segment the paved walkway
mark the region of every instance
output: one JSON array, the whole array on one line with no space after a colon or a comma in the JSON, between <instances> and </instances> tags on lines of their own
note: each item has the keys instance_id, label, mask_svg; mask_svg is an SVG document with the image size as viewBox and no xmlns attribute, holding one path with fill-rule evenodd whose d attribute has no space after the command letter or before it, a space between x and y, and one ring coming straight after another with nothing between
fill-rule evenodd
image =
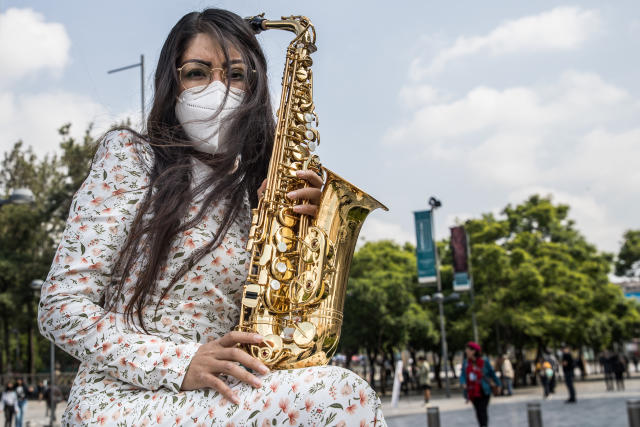
<instances>
[{"instance_id":1,"label":"paved walkway","mask_svg":"<svg viewBox=\"0 0 640 427\"><path fill-rule=\"evenodd\" d=\"M556 389L556 393L546 400L542 399L541 387L531 387L516 389L513 397L492 397L489 407L490 425L496 427L527 427L526 402L541 402L544 427L628 427L626 401L630 399L640 399L640 376L634 373L634 378L625 381L626 391L605 392L604 381L576 382L578 403L573 405L564 404L567 394L564 384L559 384ZM392 408L388 397L383 400L383 411L390 427L415 427L426 426L426 409L420 396L401 396L398 407ZM451 399L436 394L429 405L439 407L442 427L475 427L475 415L471 405L465 405L458 389L453 389ZM31 427L48 425L48 419L45 415L45 403L41 401L29 401L26 413L25 424ZM57 420L59 420L66 406L64 401L57 406Z\"/></svg>"},{"instance_id":2,"label":"paved walkway","mask_svg":"<svg viewBox=\"0 0 640 427\"><path fill-rule=\"evenodd\" d=\"M546 400L542 399L541 387L529 387L516 390L514 396L492 397L489 407L489 417L490 425L499 427L528 426L526 402L541 402L544 427L628 427L626 404L627 399L640 399L640 376L625 381L626 391L607 392L603 381L576 382L578 404L565 404L568 394L564 384L559 384L554 395ZM383 411L389 427L413 427L426 426L426 408L418 395L401 398L397 408L392 408L389 399L383 400ZM477 425L472 405L466 405L458 390L453 390L451 398L437 397L432 400L429 406L439 407L441 427L468 427Z\"/></svg>"}]
</instances>

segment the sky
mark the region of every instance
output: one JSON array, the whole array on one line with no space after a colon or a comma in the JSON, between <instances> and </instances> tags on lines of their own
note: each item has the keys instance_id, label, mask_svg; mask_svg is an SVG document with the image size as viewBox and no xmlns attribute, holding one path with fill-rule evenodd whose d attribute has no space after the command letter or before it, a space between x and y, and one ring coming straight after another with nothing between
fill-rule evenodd
<instances>
[{"instance_id":1,"label":"sky","mask_svg":"<svg viewBox=\"0 0 640 427\"><path fill-rule=\"evenodd\" d=\"M301 14L310 17L316 27L318 51L314 55L314 94L322 143L318 151L324 165L385 203L391 211L371 213L360 235L366 240L391 239L415 243L412 212L427 209L430 195L443 201L436 215L436 238L445 238L455 223L489 212L498 214L506 205L520 203L532 194L551 195L555 203L568 203L578 228L600 249L617 253L625 230L640 227L640 78L640 1L492 1L349 1L297 2L277 1L121 1L95 2L68 0L63 2L0 0L0 149L6 153L16 140L22 140L39 154L56 151L59 140L56 129L70 121L74 135L80 136L91 122L97 135L114 123L130 116L135 125L140 119L140 73L138 68L107 75L107 70L139 62L141 53L145 58L146 106L152 104L152 79L159 52L171 27L186 13L208 7L225 8L247 17L264 11L269 18ZM272 96L278 99L288 33L270 30L258 36L267 55Z\"/></svg>"}]
</instances>

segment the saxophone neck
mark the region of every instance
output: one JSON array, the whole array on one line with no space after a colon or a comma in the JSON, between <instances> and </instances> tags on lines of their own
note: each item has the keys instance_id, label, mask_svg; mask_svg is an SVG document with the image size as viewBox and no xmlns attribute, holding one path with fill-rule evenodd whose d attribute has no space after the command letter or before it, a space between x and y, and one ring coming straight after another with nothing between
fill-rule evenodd
<instances>
[{"instance_id":1,"label":"saxophone neck","mask_svg":"<svg viewBox=\"0 0 640 427\"><path fill-rule=\"evenodd\" d=\"M256 34L257 34L265 30L276 29L293 32L296 36L294 42L302 38L305 43L312 53L316 50L315 43L316 39L314 26L308 18L303 16L294 16L284 17L280 20L269 20L264 17L264 13L254 16L245 18L245 20L251 27Z\"/></svg>"}]
</instances>

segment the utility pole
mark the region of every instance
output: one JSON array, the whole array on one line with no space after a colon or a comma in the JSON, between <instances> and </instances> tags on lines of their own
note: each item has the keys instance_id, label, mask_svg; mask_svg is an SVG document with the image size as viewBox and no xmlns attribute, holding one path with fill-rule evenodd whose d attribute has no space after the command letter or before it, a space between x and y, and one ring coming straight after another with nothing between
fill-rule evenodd
<instances>
[{"instance_id":1,"label":"utility pole","mask_svg":"<svg viewBox=\"0 0 640 427\"><path fill-rule=\"evenodd\" d=\"M450 398L450 391L448 375L448 352L446 334L444 308L444 299L442 291L441 279L439 265L439 259L437 245L437 240L435 236L434 218L435 210L442 206L441 201L432 196L429 200L429 204L431 208L431 233L434 243L434 251L436 268L437 290L438 291L434 296L434 300L438 303L441 335L442 351L441 363L444 363L445 377L445 384L446 396Z\"/></svg>"},{"instance_id":2,"label":"utility pole","mask_svg":"<svg viewBox=\"0 0 640 427\"><path fill-rule=\"evenodd\" d=\"M140 56L140 62L126 66L115 69L110 70L106 73L110 74L129 69L137 67L140 67L140 81L141 103L141 131L145 126L145 110L144 75L144 56L142 53Z\"/></svg>"}]
</instances>

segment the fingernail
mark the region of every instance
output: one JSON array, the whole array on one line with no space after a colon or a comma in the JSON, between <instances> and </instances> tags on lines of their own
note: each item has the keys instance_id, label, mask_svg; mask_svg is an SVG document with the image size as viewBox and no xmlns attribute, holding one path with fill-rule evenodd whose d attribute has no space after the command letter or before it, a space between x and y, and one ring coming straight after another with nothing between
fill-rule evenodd
<instances>
[{"instance_id":1,"label":"fingernail","mask_svg":"<svg viewBox=\"0 0 640 427\"><path fill-rule=\"evenodd\" d=\"M261 342L265 339L264 338L262 335L258 334L254 334L254 336L253 337L256 342Z\"/></svg>"},{"instance_id":2,"label":"fingernail","mask_svg":"<svg viewBox=\"0 0 640 427\"><path fill-rule=\"evenodd\" d=\"M255 382L254 380L254 384L253 382L255 388L259 388L262 387L262 382L260 380L256 380Z\"/></svg>"},{"instance_id":3,"label":"fingernail","mask_svg":"<svg viewBox=\"0 0 640 427\"><path fill-rule=\"evenodd\" d=\"M234 404L238 405L240 404L240 400L238 396L236 395L235 394L232 398L233 403L236 403Z\"/></svg>"},{"instance_id":4,"label":"fingernail","mask_svg":"<svg viewBox=\"0 0 640 427\"><path fill-rule=\"evenodd\" d=\"M261 365L259 368L259 372L264 375L270 372L269 368L264 365Z\"/></svg>"},{"instance_id":5,"label":"fingernail","mask_svg":"<svg viewBox=\"0 0 640 427\"><path fill-rule=\"evenodd\" d=\"M295 197L295 191L293 191L288 193L287 192L287 197L291 199L294 199Z\"/></svg>"}]
</instances>

